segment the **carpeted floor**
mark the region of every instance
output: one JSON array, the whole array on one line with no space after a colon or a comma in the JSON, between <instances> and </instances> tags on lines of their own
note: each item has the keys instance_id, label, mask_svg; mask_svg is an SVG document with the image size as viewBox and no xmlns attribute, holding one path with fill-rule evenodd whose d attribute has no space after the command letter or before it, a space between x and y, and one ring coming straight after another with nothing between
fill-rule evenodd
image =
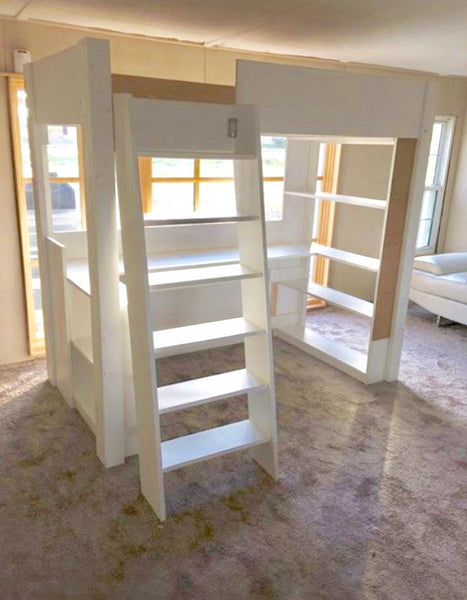
<instances>
[{"instance_id":1,"label":"carpeted floor","mask_svg":"<svg viewBox=\"0 0 467 600\"><path fill-rule=\"evenodd\" d=\"M466 600L466 469L465 404L467 400L467 328L459 326L438 329L426 312L411 309L399 383L365 386L276 339L275 354L280 450L280 480L274 483L245 453L223 457L166 475L169 518L161 524L139 493L137 460L134 456L123 466L106 471L95 457L94 438L77 413L70 410L46 381L43 360L0 370L1 414L0 446L2 465L0 504L2 543L0 551L0 596L2 600L120 599L195 600ZM240 365L242 358L241 346L165 359L158 373L164 383ZM185 411L182 419L171 414L163 423L167 437L233 420L245 413L244 399ZM336 330L335 315L322 313L321 327ZM361 329L356 323L340 326L354 328L353 339Z\"/></svg>"}]
</instances>

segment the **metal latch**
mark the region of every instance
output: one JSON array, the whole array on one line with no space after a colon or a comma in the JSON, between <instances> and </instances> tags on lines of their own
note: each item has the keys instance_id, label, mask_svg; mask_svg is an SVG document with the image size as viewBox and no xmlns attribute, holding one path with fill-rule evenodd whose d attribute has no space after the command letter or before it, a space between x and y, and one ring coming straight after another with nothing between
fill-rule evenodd
<instances>
[{"instance_id":1,"label":"metal latch","mask_svg":"<svg viewBox=\"0 0 467 600\"><path fill-rule=\"evenodd\" d=\"M229 118L228 121L228 137L231 138L235 138L237 137L238 125L238 119L236 118Z\"/></svg>"}]
</instances>

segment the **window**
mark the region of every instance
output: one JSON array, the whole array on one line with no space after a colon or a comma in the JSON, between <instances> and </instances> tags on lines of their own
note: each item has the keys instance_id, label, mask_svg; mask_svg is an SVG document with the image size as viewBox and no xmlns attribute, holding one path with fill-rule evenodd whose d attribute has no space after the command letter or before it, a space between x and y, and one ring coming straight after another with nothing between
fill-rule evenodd
<instances>
[{"instance_id":1,"label":"window","mask_svg":"<svg viewBox=\"0 0 467 600\"><path fill-rule=\"evenodd\" d=\"M331 193L337 193L337 184L340 162L341 145L332 143L320 143L319 153L316 190ZM331 246L335 216L335 202L327 200L316 199L312 235L313 242L327 246ZM329 259L316 255L313 259L311 281L326 286L329 278ZM307 306L309 310L326 306L326 302L318 298L308 297Z\"/></svg>"},{"instance_id":2,"label":"window","mask_svg":"<svg viewBox=\"0 0 467 600\"><path fill-rule=\"evenodd\" d=\"M155 158L141 157L139 161L139 173L144 212L151 213L160 218L164 218L188 215L193 212L204 212L227 214L235 211L235 198L233 160L186 158ZM282 216L283 191L285 168L286 138L270 137L263 137L262 142L265 207L267 220L280 220Z\"/></svg>"},{"instance_id":3,"label":"window","mask_svg":"<svg viewBox=\"0 0 467 600\"><path fill-rule=\"evenodd\" d=\"M27 121L26 95L23 80L19 78L9 78L10 109L14 157L16 190L22 250L23 272L26 300L29 346L29 351L32 356L43 354L45 348L40 286L38 254L32 184L32 173L30 160ZM54 231L68 231L85 229L84 199L84 187L82 183L81 144L79 127L65 126L49 126L48 161L49 165L53 223Z\"/></svg>"},{"instance_id":4,"label":"window","mask_svg":"<svg viewBox=\"0 0 467 600\"><path fill-rule=\"evenodd\" d=\"M455 119L451 117L436 117L432 133L421 211L416 243L417 252L426 254L435 252L444 197L445 186L447 177Z\"/></svg>"}]
</instances>

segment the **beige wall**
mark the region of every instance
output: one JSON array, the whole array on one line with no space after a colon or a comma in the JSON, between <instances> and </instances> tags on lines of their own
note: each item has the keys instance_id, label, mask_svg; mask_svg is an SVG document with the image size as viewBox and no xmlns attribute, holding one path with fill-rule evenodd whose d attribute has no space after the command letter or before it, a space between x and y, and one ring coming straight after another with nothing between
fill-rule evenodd
<instances>
[{"instance_id":1,"label":"beige wall","mask_svg":"<svg viewBox=\"0 0 467 600\"><path fill-rule=\"evenodd\" d=\"M244 53L204 48L194 45L152 41L128 36L109 36L88 31L4 20L0 20L0 71L12 70L12 49L25 46L31 50L33 59L38 59L70 46L83 37L88 36L101 37L110 40L112 72L188 81L234 85L235 81L235 61L239 58L345 70L381 72L385 70L361 66L349 66L339 62ZM0 364L19 361L27 358L27 342L24 321L25 314L20 263L20 254L11 158L9 151L10 144L4 78L0 82L0 177L1 185L0 215L2 266L0 272L0 322L2 341L0 348ZM445 108L454 103L461 120L465 109L466 80L442 79L439 83L437 102ZM467 213L467 207L462 197L466 187L461 180L455 184L455 198L451 220L457 221ZM336 233L341 243L345 243L349 221L343 210L338 216ZM456 228L452 226L446 227L450 235L458 236ZM367 290L369 284L364 282L362 289ZM373 232L373 227L369 226L368 230ZM464 93L464 103L460 101Z\"/></svg>"},{"instance_id":2,"label":"beige wall","mask_svg":"<svg viewBox=\"0 0 467 600\"><path fill-rule=\"evenodd\" d=\"M467 107L467 80L458 78L448 78L434 82L436 115L454 116L456 120L453 142L451 162L446 185L445 198L437 248L437 252L448 252L454 249L467 251L467 196L466 192L467 186L466 152L467 138L467 131L465 127L465 114ZM461 148L464 157L461 162Z\"/></svg>"},{"instance_id":3,"label":"beige wall","mask_svg":"<svg viewBox=\"0 0 467 600\"><path fill-rule=\"evenodd\" d=\"M457 251L467 251L467 119L464 119L463 133L457 165L457 176L453 184L452 194L450 200L449 209L445 231L444 240L444 251L448 252Z\"/></svg>"}]
</instances>

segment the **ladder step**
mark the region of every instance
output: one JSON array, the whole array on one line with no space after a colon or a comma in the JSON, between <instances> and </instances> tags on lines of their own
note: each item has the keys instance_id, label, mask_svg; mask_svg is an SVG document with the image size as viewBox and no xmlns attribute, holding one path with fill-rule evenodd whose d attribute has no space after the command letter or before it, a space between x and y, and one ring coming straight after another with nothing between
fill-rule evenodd
<instances>
[{"instance_id":1,"label":"ladder step","mask_svg":"<svg viewBox=\"0 0 467 600\"><path fill-rule=\"evenodd\" d=\"M218 345L230 343L233 344L242 341L245 337L258 334L265 331L244 318L240 317L238 318L228 319L162 330L153 331L154 350L157 357L160 357L203 349Z\"/></svg>"},{"instance_id":2,"label":"ladder step","mask_svg":"<svg viewBox=\"0 0 467 600\"><path fill-rule=\"evenodd\" d=\"M158 388L159 413L163 414L177 410L223 399L261 389L267 389L267 386L255 378L245 368L228 372L182 382Z\"/></svg>"},{"instance_id":3,"label":"ladder step","mask_svg":"<svg viewBox=\"0 0 467 600\"><path fill-rule=\"evenodd\" d=\"M145 227L177 226L181 225L202 224L211 224L235 222L254 221L260 218L256 215L252 215L239 213L228 215L204 215L201 213L196 213L190 216L186 217L152 218L149 216L144 219L144 223Z\"/></svg>"},{"instance_id":4,"label":"ladder step","mask_svg":"<svg viewBox=\"0 0 467 600\"><path fill-rule=\"evenodd\" d=\"M264 443L270 440L258 431L249 419L166 441L161 443L162 467L164 472L228 453L244 449Z\"/></svg>"},{"instance_id":5,"label":"ladder step","mask_svg":"<svg viewBox=\"0 0 467 600\"><path fill-rule=\"evenodd\" d=\"M373 317L374 309L373 303L352 295L324 286L314 283L308 283L307 288L302 280L289 280L285 281L279 281L280 284L291 288L306 294L312 296L322 299L334 305L345 309L356 314L371 318Z\"/></svg>"},{"instance_id":6,"label":"ladder step","mask_svg":"<svg viewBox=\"0 0 467 600\"><path fill-rule=\"evenodd\" d=\"M322 245L314 242L311 246L310 253L328 258L337 262L350 265L374 272L378 272L380 265L379 259L351 252L345 251L331 247Z\"/></svg>"},{"instance_id":7,"label":"ladder step","mask_svg":"<svg viewBox=\"0 0 467 600\"><path fill-rule=\"evenodd\" d=\"M215 283L220 283L250 278L261 277L262 273L257 272L250 269L239 264L230 264L228 265L218 266L198 267L187 269L179 269L172 271L166 271L152 272L148 273L149 286L151 291L169 289L188 286Z\"/></svg>"}]
</instances>

